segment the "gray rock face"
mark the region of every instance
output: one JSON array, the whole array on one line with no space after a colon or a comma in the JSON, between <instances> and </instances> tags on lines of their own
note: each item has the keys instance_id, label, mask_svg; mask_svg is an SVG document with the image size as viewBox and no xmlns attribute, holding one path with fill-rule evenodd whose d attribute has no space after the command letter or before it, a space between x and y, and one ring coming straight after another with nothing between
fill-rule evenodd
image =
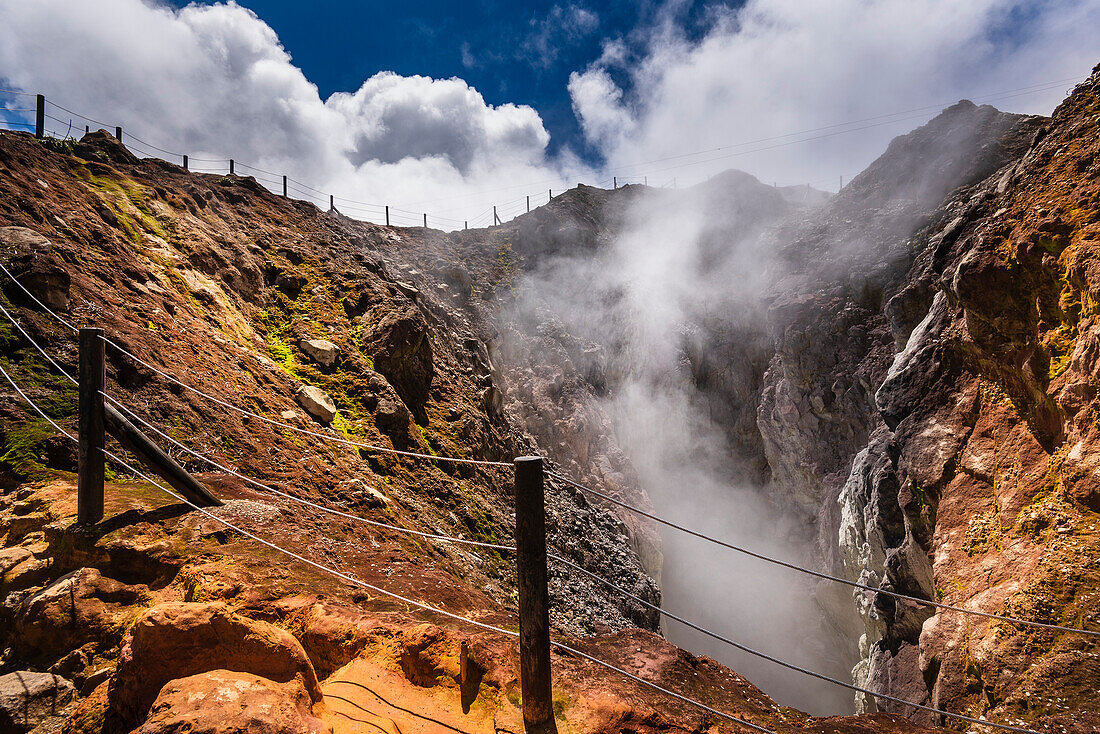
<instances>
[{"instance_id":1,"label":"gray rock face","mask_svg":"<svg viewBox=\"0 0 1100 734\"><path fill-rule=\"evenodd\" d=\"M339 352L338 346L329 341L320 339L302 339L299 344L301 350L314 361L323 366L328 367L333 365Z\"/></svg>"},{"instance_id":2,"label":"gray rock face","mask_svg":"<svg viewBox=\"0 0 1100 734\"><path fill-rule=\"evenodd\" d=\"M295 397L304 410L317 420L327 425L335 418L337 410L335 405L329 396L317 387L304 385L297 389Z\"/></svg>"},{"instance_id":3,"label":"gray rock face","mask_svg":"<svg viewBox=\"0 0 1100 734\"><path fill-rule=\"evenodd\" d=\"M54 674L25 671L21 671L0 676L0 732L27 732L51 718L64 716L66 707L73 701L75 690L69 681Z\"/></svg>"},{"instance_id":4,"label":"gray rock face","mask_svg":"<svg viewBox=\"0 0 1100 734\"><path fill-rule=\"evenodd\" d=\"M55 310L66 310L69 305L70 275L53 254L53 244L36 231L22 227L0 227L0 244L5 252L15 254L6 256L6 265L18 279L34 296L48 307Z\"/></svg>"}]
</instances>

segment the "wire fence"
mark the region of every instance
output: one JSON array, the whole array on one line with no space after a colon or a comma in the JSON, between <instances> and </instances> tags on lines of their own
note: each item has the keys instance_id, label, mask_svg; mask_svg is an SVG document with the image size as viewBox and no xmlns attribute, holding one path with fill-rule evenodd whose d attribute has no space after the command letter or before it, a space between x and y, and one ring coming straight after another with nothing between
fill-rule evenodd
<instances>
[{"instance_id":1,"label":"wire fence","mask_svg":"<svg viewBox=\"0 0 1100 734\"><path fill-rule=\"evenodd\" d=\"M0 107L0 130L25 131L71 141L97 127L115 131L123 145L141 157L161 159L184 167L191 173L217 175L239 175L238 170L253 178L274 194L309 202L332 213L387 226L432 227L454 230L502 223L530 210L517 206L511 201L498 205L499 220L481 215L472 219L463 219L345 197L314 187L292 177L230 158L198 158L151 143L118 125L83 114L37 95L9 90L0 90L0 95L7 94L22 97L38 97L39 107ZM6 118L8 113L18 117L35 113L41 116L41 124L27 120ZM552 193L542 198L528 195L526 201L546 203L554 198ZM569 185L562 179L556 179L555 183Z\"/></svg>"},{"instance_id":2,"label":"wire fence","mask_svg":"<svg viewBox=\"0 0 1100 734\"><path fill-rule=\"evenodd\" d=\"M996 614L899 593L887 588L867 585L773 557L700 532L581 484L551 469L549 479L664 526L761 561L864 592L943 611L975 616L998 622L1055 632L1100 637L1100 632ZM564 557L551 553L547 559L605 587L618 595L726 645L792 671L884 701L965 722L1008 731L1034 733L1032 729L976 718L913 702L843 681L783 660L712 631L680 615L676 615ZM387 224L394 220L415 222L427 214L336 196L275 172L225 159L198 159L160 148L129 133L124 144L144 154L173 156L185 162L215 165L188 169L193 172L227 173L238 166L269 187L280 187L309 201L329 203L331 209L354 211L364 219L385 217ZM221 472L237 477L258 490L314 510L396 533L508 554L517 552L515 546L426 532L366 518L315 502L248 476L174 438L105 391L102 397L131 419L185 453ZM363 450L437 462L449 462L495 468L513 466L508 462L436 455L405 451L311 430L256 413L194 387L106 337L104 344L175 385L217 406L302 435ZM105 448L104 456L160 489L167 495L252 540L339 579L425 611L509 637L517 637L516 632L465 617L361 581L355 577L306 558L235 525L168 489ZM553 648L605 668L651 689L729 721L764 733L772 730L710 706L613 665L558 640L552 640ZM462 223L464 227L495 223L531 210L531 195L504 202ZM98 125L110 125L47 101L55 109L75 116L67 120L34 108L5 108L0 112L25 113L34 111L65 129L37 126L56 137L72 137L77 118ZM0 311L17 330L62 376L74 384L78 381L32 337L8 310L0 305ZM22 399L60 434L73 441L77 441L28 397L2 366L0 372ZM73 333L79 329L45 305L0 263L0 270L41 309ZM872 123L857 130L909 118L894 115L866 119ZM638 183L637 177L616 177L598 182L596 186ZM0 124L11 129L37 129L34 123L3 119ZM1014 92L1024 94L1051 88L1037 85ZM459 220L436 216L436 220L458 225ZM751 142L777 141L791 136L776 136ZM0 93L34 96L1 89ZM651 162L683 158L678 156ZM547 201L554 197L548 189ZM644 175L640 183L649 184Z\"/></svg>"},{"instance_id":3,"label":"wire fence","mask_svg":"<svg viewBox=\"0 0 1100 734\"><path fill-rule=\"evenodd\" d=\"M699 532L574 481L552 469L546 473L551 480L668 527L743 554L823 580L843 584L856 589L943 610L1031 628L1096 637L1100 632L1000 615L901 594L879 587L873 587L768 556ZM555 553L548 553L548 560L599 584L620 596L699 632L716 641L789 670L883 701L949 718L1008 731L1034 733L1032 729L990 721L917 703L850 683L789 662L709 630L687 618L672 613L575 562ZM327 506L246 475L176 439L105 390L102 398L172 446L220 471L236 477L260 491L326 514L404 535L507 554L516 553L516 546L427 532L375 520ZM488 467L511 467L508 462L423 454L349 440L341 436L303 429L237 406L227 398L216 397L194 387L118 345L114 340L104 338L104 344L175 385L188 390L211 404L325 441L426 460L473 464ZM432 613L498 633L515 636L515 632L474 620L367 584L350 575L315 562L238 527L173 492L105 449L105 456L154 485L172 497L250 539L343 580ZM771 732L766 728L714 708L599 659L558 640L552 640L552 647L613 671L661 693L756 731ZM76 386L78 380L32 336L8 309L0 304L0 312L22 336L63 377ZM47 306L4 266L0 263L0 271L40 309L72 333L79 328ZM1 366L0 372L21 398L62 435L77 440L34 403Z\"/></svg>"},{"instance_id":4,"label":"wire fence","mask_svg":"<svg viewBox=\"0 0 1100 734\"><path fill-rule=\"evenodd\" d=\"M622 164L606 171L612 177L596 182L595 186L640 184L648 186L648 178L640 169L645 166L651 173L661 173L800 144L924 118L951 105L953 101L944 102L861 118L682 153ZM1067 77L974 96L971 100L983 103L996 102L1063 89L1066 84L1079 81L1080 77ZM539 185L571 185L571 181L559 177L419 201L415 205L426 205L466 198L482 197L486 194L528 188ZM114 125L43 99L46 105L72 116L67 122L55 116L50 118L62 126L68 124L68 132L50 130L51 134L64 137L80 127L77 120L109 128ZM186 154L154 145L127 132L125 144L137 148L143 146L150 157L168 157L187 161ZM473 219L463 221L453 217L431 215L431 221L466 226L475 222L479 225L492 226L496 221L484 213ZM214 167L189 170L207 173L229 173L230 158L199 159L191 158L192 162L220 164ZM384 205L346 200L345 204L369 207L358 211L362 220L382 222L383 216L376 216L372 210L385 209ZM239 163L241 167L276 179L258 179L278 194L279 174ZM498 216L504 219L526 212L522 207L506 202L498 205ZM0 124L17 129L34 129L33 123L0 119ZM0 94L21 98L37 97L32 93L0 89ZM426 212L404 210L413 217L411 226L422 224ZM0 115L6 112L24 114L35 110L26 107L0 108ZM328 193L306 186L310 191L321 196L321 206ZM791 184L800 186L833 181L838 177L828 177L819 182ZM317 203L315 197L304 196L305 200ZM539 194L522 198L536 201ZM670 164L658 169L652 166L665 163ZM840 176L840 188L845 179ZM411 221L407 215L402 221ZM661 187L669 186L667 180Z\"/></svg>"}]
</instances>

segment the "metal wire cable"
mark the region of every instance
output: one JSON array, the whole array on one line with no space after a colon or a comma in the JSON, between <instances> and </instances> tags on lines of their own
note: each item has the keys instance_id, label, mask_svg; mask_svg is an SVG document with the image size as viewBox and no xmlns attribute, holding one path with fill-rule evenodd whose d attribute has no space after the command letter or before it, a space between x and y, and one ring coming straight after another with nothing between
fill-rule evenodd
<instances>
[{"instance_id":1,"label":"metal wire cable","mask_svg":"<svg viewBox=\"0 0 1100 734\"><path fill-rule=\"evenodd\" d=\"M112 123L104 122L78 113L49 100L45 100L46 103L56 108L64 111L75 116L90 122L108 127L113 126Z\"/></svg>"},{"instance_id":2,"label":"metal wire cable","mask_svg":"<svg viewBox=\"0 0 1100 734\"><path fill-rule=\"evenodd\" d=\"M30 97L37 96L33 93L29 93L14 91L15 90L0 89L0 93L8 94L18 96L23 96Z\"/></svg>"},{"instance_id":3,"label":"metal wire cable","mask_svg":"<svg viewBox=\"0 0 1100 734\"><path fill-rule=\"evenodd\" d=\"M182 381L150 364L107 337L101 337L105 343L132 359L139 364L155 372L166 379L209 400L226 408L273 425L324 440L380 452L425 459L487 466L512 467L512 463L469 459L404 451L322 434L281 421L263 416L210 395Z\"/></svg>"},{"instance_id":4,"label":"metal wire cable","mask_svg":"<svg viewBox=\"0 0 1100 734\"><path fill-rule=\"evenodd\" d=\"M72 120L66 120L58 118L48 114L44 113L44 117L60 124L72 126L73 122Z\"/></svg>"},{"instance_id":5,"label":"metal wire cable","mask_svg":"<svg viewBox=\"0 0 1100 734\"><path fill-rule=\"evenodd\" d=\"M547 558L562 564L633 600L647 608L716 640L749 654L789 669L850 690L863 693L917 709L961 720L1025 734L1040 734L1034 730L1004 724L1000 724L946 711L861 687L797 665L752 648L701 626L648 601L608 580L563 557L548 552Z\"/></svg>"},{"instance_id":6,"label":"metal wire cable","mask_svg":"<svg viewBox=\"0 0 1100 734\"><path fill-rule=\"evenodd\" d=\"M255 171L269 175L278 177L282 175L282 174L277 173L269 171L246 164L239 161L235 161L235 166L250 170Z\"/></svg>"},{"instance_id":7,"label":"metal wire cable","mask_svg":"<svg viewBox=\"0 0 1100 734\"><path fill-rule=\"evenodd\" d=\"M551 646L620 674L634 681L666 695L699 708L707 712L764 734L778 734L775 731L729 714L651 682L577 649L555 640L551 640Z\"/></svg>"},{"instance_id":8,"label":"metal wire cable","mask_svg":"<svg viewBox=\"0 0 1100 734\"><path fill-rule=\"evenodd\" d=\"M0 305L0 311L15 327L24 337L28 341L66 378L75 385L79 383L49 354L37 343L7 309Z\"/></svg>"},{"instance_id":9,"label":"metal wire cable","mask_svg":"<svg viewBox=\"0 0 1100 734\"><path fill-rule=\"evenodd\" d=\"M101 337L106 344L168 380L209 400L229 409L274 425L324 440L380 452L425 459L487 466L512 467L512 463L480 460L435 455L404 451L350 440L334 436L329 436L260 415L219 399L183 382L171 375L141 359L115 342L105 337ZM0 269L45 311L72 331L77 332L77 328L50 309L37 298L0 263Z\"/></svg>"},{"instance_id":10,"label":"metal wire cable","mask_svg":"<svg viewBox=\"0 0 1100 734\"><path fill-rule=\"evenodd\" d=\"M546 471L547 475L565 483L583 492L600 498L661 524L687 534L748 556L825 580L843 584L858 589L914 603L1015 624L1019 624L1056 631L1100 637L1100 631L1089 630L1020 619L956 606L904 594L859 583L804 567L750 550L712 537L665 519L615 498L582 485L554 471Z\"/></svg>"},{"instance_id":11,"label":"metal wire cable","mask_svg":"<svg viewBox=\"0 0 1100 734\"><path fill-rule=\"evenodd\" d=\"M125 140L124 147L138 154L139 158L150 159L165 160L159 151L146 148L143 144L135 144L134 139Z\"/></svg>"},{"instance_id":12,"label":"metal wire cable","mask_svg":"<svg viewBox=\"0 0 1100 734\"><path fill-rule=\"evenodd\" d=\"M913 115L877 122L858 127L854 127L778 143L772 145L733 152L696 161L692 161L654 169L647 169L652 173L658 173L751 154L768 151L780 148L866 130L879 127L923 118L927 117L927 113ZM1060 85L1054 85L1015 94L1008 94L986 98L989 99L1003 99L1030 94L1055 88Z\"/></svg>"},{"instance_id":13,"label":"metal wire cable","mask_svg":"<svg viewBox=\"0 0 1100 734\"><path fill-rule=\"evenodd\" d=\"M362 587L430 613L436 614L489 631L515 638L519 638L519 633L456 614L384 589L309 559L253 534L176 494L107 449L101 449L102 453L133 474L140 477L172 498L243 536L348 583ZM621 674L672 697L734 722L739 723L766 734L777 734L773 731L725 713L682 695L661 687L569 646L552 640L551 645L569 653ZM0 373L24 400L29 405L58 432L73 442L79 441L66 431L35 404L19 387L7 372L0 365Z\"/></svg>"},{"instance_id":14,"label":"metal wire cable","mask_svg":"<svg viewBox=\"0 0 1100 734\"><path fill-rule=\"evenodd\" d=\"M377 527L429 539L502 551L514 552L516 547L477 541L415 530L372 520L322 505L290 493L275 488L238 472L201 453L194 450L177 440L137 414L127 406L105 392L100 392L103 397L132 418L180 449L214 467L243 480L260 489L323 512Z\"/></svg>"},{"instance_id":15,"label":"metal wire cable","mask_svg":"<svg viewBox=\"0 0 1100 734\"><path fill-rule=\"evenodd\" d=\"M237 477L261 489L317 510L373 526L429 539L486 548L499 551L515 552L515 547L470 540L413 530L375 521L321 505L275 488L240 473L192 449L169 435L102 390L101 395L133 419L187 453L229 474ZM556 554L548 554L548 558L566 565L645 605L693 627L693 624L668 613L580 566ZM57 370L73 384L77 384L76 380L26 332L14 317L0 304L0 310L20 332ZM724 641L725 639L696 626L701 631ZM740 647L736 642L728 641L732 645ZM64 430L53 424L59 430Z\"/></svg>"},{"instance_id":16,"label":"metal wire cable","mask_svg":"<svg viewBox=\"0 0 1100 734\"><path fill-rule=\"evenodd\" d=\"M328 507L277 489L238 472L199 452L193 450L141 417L128 407L107 393L100 390L102 396L132 418L184 451L201 460L227 473L237 477L261 489L321 511L381 528L441 541L486 548L501 551L514 552L516 547L471 540L438 534L429 533L375 521ZM78 381L55 360L22 326L7 309L0 305L0 311L8 319L30 344L50 362L57 371L74 385L78 385Z\"/></svg>"},{"instance_id":17,"label":"metal wire cable","mask_svg":"<svg viewBox=\"0 0 1100 734\"><path fill-rule=\"evenodd\" d=\"M32 123L19 122L10 120L1 120L0 124L3 124L15 127L25 127L33 129L35 128L35 125Z\"/></svg>"},{"instance_id":18,"label":"metal wire cable","mask_svg":"<svg viewBox=\"0 0 1100 734\"><path fill-rule=\"evenodd\" d=\"M294 183L298 184L299 186L321 195L328 195L327 192L312 188L304 183L288 177L288 181Z\"/></svg>"},{"instance_id":19,"label":"metal wire cable","mask_svg":"<svg viewBox=\"0 0 1100 734\"><path fill-rule=\"evenodd\" d=\"M160 148L147 142L127 131L126 134L127 139L135 141L144 146L155 151L176 157L184 158L184 154Z\"/></svg>"},{"instance_id":20,"label":"metal wire cable","mask_svg":"<svg viewBox=\"0 0 1100 734\"><path fill-rule=\"evenodd\" d=\"M102 453L135 475L142 478L169 496L244 536L317 569L331 574L345 581L379 593L415 607L488 630L513 637L518 637L518 633L461 616L427 604L419 602L370 584L331 568L315 562L255 535L223 519L166 488L107 449L100 449ZM72 441L78 443L78 439L65 430L51 418L24 393L6 371L0 365L0 373L24 400L44 419L60 433Z\"/></svg>"}]
</instances>

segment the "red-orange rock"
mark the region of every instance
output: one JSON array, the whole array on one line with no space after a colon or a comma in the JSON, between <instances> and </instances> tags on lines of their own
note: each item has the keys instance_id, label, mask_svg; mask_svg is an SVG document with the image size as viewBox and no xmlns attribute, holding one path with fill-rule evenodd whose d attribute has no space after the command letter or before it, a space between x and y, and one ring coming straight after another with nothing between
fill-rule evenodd
<instances>
[{"instance_id":1,"label":"red-orange rock","mask_svg":"<svg viewBox=\"0 0 1100 734\"><path fill-rule=\"evenodd\" d=\"M232 613L224 604L166 603L149 609L135 623L123 643L116 672L109 693L112 714L124 722L136 724L142 721L167 682L213 670L231 670L261 676L277 683L285 683L297 680L313 701L321 701L322 695L315 672L300 643L287 632L267 623L247 619Z\"/></svg>"},{"instance_id":2,"label":"red-orange rock","mask_svg":"<svg viewBox=\"0 0 1100 734\"><path fill-rule=\"evenodd\" d=\"M257 675L226 670L214 670L172 681L165 685L150 709L148 719L134 734L314 734L325 730L322 723L312 715L310 695L298 677L286 683L278 683Z\"/></svg>"}]
</instances>

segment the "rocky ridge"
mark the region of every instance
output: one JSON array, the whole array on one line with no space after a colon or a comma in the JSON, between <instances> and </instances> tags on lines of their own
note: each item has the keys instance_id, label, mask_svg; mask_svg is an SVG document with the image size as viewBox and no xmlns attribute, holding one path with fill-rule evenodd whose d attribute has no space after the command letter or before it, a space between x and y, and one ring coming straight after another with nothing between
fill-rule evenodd
<instances>
[{"instance_id":1,"label":"rocky ridge","mask_svg":"<svg viewBox=\"0 0 1100 734\"><path fill-rule=\"evenodd\" d=\"M1 673L46 682L12 704L25 716L4 726L75 732L280 731L519 731L516 646L510 637L464 627L323 574L224 527L218 518L360 580L494 625L514 625L515 598L506 558L355 523L278 498L174 448L177 459L226 501L208 517L170 500L145 481L111 469L105 520L87 529L75 525L74 448L6 387L0 390L0 477ZM41 300L72 323L101 325L125 350L203 390L263 415L325 435L421 453L496 460L551 448L518 427L500 388L490 290L454 256L426 270L419 254L451 248L453 239L430 230L375 227L274 196L249 178L196 175L160 161L139 161L102 131L76 142L40 141L21 134L0 134L0 230L4 265ZM508 471L399 457L324 441L214 406L116 350L108 349L109 392L174 438L243 473L320 503L382 522L490 542L507 542L511 535ZM557 569L552 575L555 629L578 647L675 689L682 686L708 704L781 731L918 731L896 715L818 720L777 705L741 676L629 625L654 627L653 614ZM555 655L558 726L584 731L735 730L733 726L572 657ZM566 488L551 488L548 517L553 550L656 602L659 592L633 552L625 523ZM2 366L52 418L71 429L76 394L13 327L0 327ZM2 305L70 372L77 367L72 334L5 279ZM505 256L484 273L502 284L511 266ZM629 489L628 460L620 457L624 489Z\"/></svg>"},{"instance_id":2,"label":"rocky ridge","mask_svg":"<svg viewBox=\"0 0 1100 734\"><path fill-rule=\"evenodd\" d=\"M1097 629L1096 492L1093 486L1092 265L1097 219L1097 74L1092 75L1048 118L1007 114L963 101L892 145L837 196L812 213L775 210L762 237L745 239L736 215L700 235L712 257L744 247L776 252L749 295L730 294L727 302L688 326L681 350L686 378L727 435L734 462L730 482L751 478L817 538L822 569L884 589L1027 619ZM838 660L855 661L854 682L882 692L960 713L1054 730L1089 731L1095 724L1096 650L1089 637L1038 631L900 603L885 595L856 594L823 584L816 591L821 610L835 621ZM644 502L628 459L615 442L616 425L600 408L630 364L614 338L586 338L547 299L531 308L532 322L500 324L514 336L500 353L505 385L531 435L540 437L558 461L601 487ZM583 189L487 235L452 234L453 251L483 283L507 285L506 302L556 260L595 262L631 224L624 211L658 207L667 193L628 188L614 193ZM650 568L655 557L643 526L634 544ZM603 320L614 323L618 300L610 293ZM959 726L918 712L916 721Z\"/></svg>"}]
</instances>

